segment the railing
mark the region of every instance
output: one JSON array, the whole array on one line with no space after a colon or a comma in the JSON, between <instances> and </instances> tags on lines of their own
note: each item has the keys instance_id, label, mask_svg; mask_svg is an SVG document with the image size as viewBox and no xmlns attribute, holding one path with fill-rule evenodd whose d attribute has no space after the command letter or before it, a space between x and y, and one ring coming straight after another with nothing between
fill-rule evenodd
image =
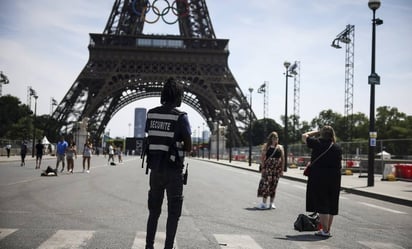
<instances>
[{"instance_id":1,"label":"railing","mask_svg":"<svg viewBox=\"0 0 412 249\"><path fill-rule=\"evenodd\" d=\"M375 149L376 154L375 163L375 173L380 174L384 171L385 164L408 164L412 163L412 139L392 139L390 140L377 140L377 146ZM350 167L358 171L362 174L367 172L368 154L368 141L359 141L355 142L338 142L343 151L343 168ZM289 157L288 158L288 165L304 166L310 158L311 150L304 144L292 144L288 146ZM248 161L249 149L248 147L237 147L232 149L232 160L239 161ZM260 162L261 146L252 146L252 162L258 163ZM218 158L228 160L229 158L229 148L224 148ZM210 156L212 159L216 158L216 151L211 151ZM205 157L208 157L209 154L205 152ZM202 157L202 152L200 149L199 153Z\"/></svg>"},{"instance_id":2,"label":"railing","mask_svg":"<svg viewBox=\"0 0 412 249\"><path fill-rule=\"evenodd\" d=\"M94 34L90 34L90 42L89 46L93 48L117 47L128 48L157 48L180 49L212 50L228 52L228 40L226 39L185 38L180 36L166 36L146 35L134 36L116 35Z\"/></svg>"}]
</instances>

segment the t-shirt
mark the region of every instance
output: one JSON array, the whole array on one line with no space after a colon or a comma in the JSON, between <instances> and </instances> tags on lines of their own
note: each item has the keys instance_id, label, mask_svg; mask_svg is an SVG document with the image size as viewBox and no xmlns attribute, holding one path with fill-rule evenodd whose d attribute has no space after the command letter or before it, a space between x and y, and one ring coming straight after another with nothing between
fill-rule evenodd
<instances>
[{"instance_id":1,"label":"t-shirt","mask_svg":"<svg viewBox=\"0 0 412 249\"><path fill-rule=\"evenodd\" d=\"M61 155L65 155L67 147L68 147L68 143L65 141L60 141L59 143L58 141L57 148L57 154Z\"/></svg>"},{"instance_id":2,"label":"t-shirt","mask_svg":"<svg viewBox=\"0 0 412 249\"><path fill-rule=\"evenodd\" d=\"M40 143L39 143L37 144L36 145L36 154L39 155L43 155L44 145Z\"/></svg>"}]
</instances>

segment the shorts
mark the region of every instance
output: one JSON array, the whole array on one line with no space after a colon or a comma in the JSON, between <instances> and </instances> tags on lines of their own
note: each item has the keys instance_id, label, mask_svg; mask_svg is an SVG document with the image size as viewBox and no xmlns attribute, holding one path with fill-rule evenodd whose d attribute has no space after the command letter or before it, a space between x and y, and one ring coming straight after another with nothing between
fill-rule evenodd
<instances>
[{"instance_id":1,"label":"shorts","mask_svg":"<svg viewBox=\"0 0 412 249\"><path fill-rule=\"evenodd\" d=\"M57 154L57 162L62 161L64 162L65 158L65 157L64 153L63 155Z\"/></svg>"}]
</instances>

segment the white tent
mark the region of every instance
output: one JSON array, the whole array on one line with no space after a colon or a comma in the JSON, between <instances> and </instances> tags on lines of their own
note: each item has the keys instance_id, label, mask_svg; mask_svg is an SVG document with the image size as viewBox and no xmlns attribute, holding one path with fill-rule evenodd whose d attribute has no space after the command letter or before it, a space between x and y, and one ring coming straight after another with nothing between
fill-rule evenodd
<instances>
[{"instance_id":1,"label":"white tent","mask_svg":"<svg viewBox=\"0 0 412 249\"><path fill-rule=\"evenodd\" d=\"M376 155L383 159L391 159L391 154L383 150L384 151L382 151Z\"/></svg>"},{"instance_id":2,"label":"white tent","mask_svg":"<svg viewBox=\"0 0 412 249\"><path fill-rule=\"evenodd\" d=\"M46 136L44 136L44 138L42 140L42 144L45 145L49 145L50 143Z\"/></svg>"}]
</instances>

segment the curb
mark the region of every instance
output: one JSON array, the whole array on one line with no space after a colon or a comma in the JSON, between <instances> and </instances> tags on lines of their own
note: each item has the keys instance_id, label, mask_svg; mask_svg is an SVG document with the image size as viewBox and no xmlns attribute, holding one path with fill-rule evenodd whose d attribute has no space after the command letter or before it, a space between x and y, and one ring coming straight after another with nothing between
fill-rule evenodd
<instances>
[{"instance_id":1,"label":"curb","mask_svg":"<svg viewBox=\"0 0 412 249\"><path fill-rule=\"evenodd\" d=\"M345 192L358 195L376 199L384 201L393 203L407 206L412 207L412 201L396 197L384 195L382 194L373 193L356 189L347 187L341 187L341 191L345 191ZM258 173L258 171L254 169L229 164L217 161L213 161L213 163L235 168L251 171ZM304 183L308 181L305 179L289 176L282 176L282 178L283 178ZM204 161L210 161L208 160L201 160Z\"/></svg>"}]
</instances>

